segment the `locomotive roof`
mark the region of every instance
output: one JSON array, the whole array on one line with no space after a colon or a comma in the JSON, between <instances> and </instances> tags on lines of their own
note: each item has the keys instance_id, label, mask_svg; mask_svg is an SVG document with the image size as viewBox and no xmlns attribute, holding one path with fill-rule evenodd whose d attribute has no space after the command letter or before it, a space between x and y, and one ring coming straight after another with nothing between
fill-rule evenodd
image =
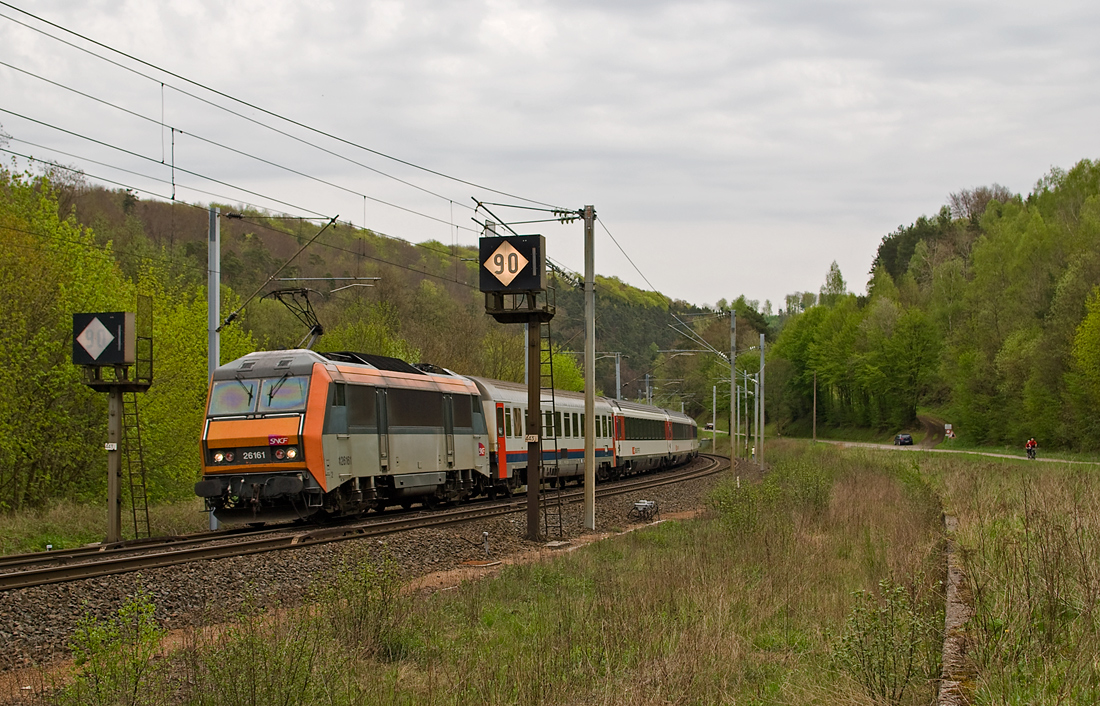
<instances>
[{"instance_id":1,"label":"locomotive roof","mask_svg":"<svg viewBox=\"0 0 1100 706\"><path fill-rule=\"evenodd\" d=\"M250 376L280 376L284 374L297 375L307 375L311 373L314 364L318 362L324 363L326 359L314 351L303 349L290 349L292 350L257 351L220 366L215 370L213 376L213 380L231 380L243 374Z\"/></svg>"}]
</instances>

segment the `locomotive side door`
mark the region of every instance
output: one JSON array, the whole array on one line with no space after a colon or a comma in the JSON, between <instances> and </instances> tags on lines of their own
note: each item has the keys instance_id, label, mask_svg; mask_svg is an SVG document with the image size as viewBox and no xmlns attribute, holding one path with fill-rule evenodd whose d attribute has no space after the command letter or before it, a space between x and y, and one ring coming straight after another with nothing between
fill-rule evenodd
<instances>
[{"instance_id":1,"label":"locomotive side door","mask_svg":"<svg viewBox=\"0 0 1100 706\"><path fill-rule=\"evenodd\" d=\"M379 467L382 472L388 471L389 467L389 444L388 425L387 402L387 389L378 387L376 397L376 409L379 449Z\"/></svg>"},{"instance_id":2,"label":"locomotive side door","mask_svg":"<svg viewBox=\"0 0 1100 706\"><path fill-rule=\"evenodd\" d=\"M454 411L453 398L451 394L443 394L443 413L446 459L447 468L453 468L455 464L454 416Z\"/></svg>"}]
</instances>

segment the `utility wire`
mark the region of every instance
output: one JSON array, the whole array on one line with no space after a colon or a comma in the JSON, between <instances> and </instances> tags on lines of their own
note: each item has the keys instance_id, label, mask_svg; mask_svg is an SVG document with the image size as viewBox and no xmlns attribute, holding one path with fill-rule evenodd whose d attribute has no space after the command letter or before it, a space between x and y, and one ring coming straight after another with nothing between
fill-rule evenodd
<instances>
[{"instance_id":1,"label":"utility wire","mask_svg":"<svg viewBox=\"0 0 1100 706\"><path fill-rule=\"evenodd\" d=\"M650 287L653 292L663 295L659 292L642 272L611 233L602 219L597 216L597 220L601 226L627 260L634 268L642 278Z\"/></svg>"},{"instance_id":2,"label":"utility wire","mask_svg":"<svg viewBox=\"0 0 1100 706\"><path fill-rule=\"evenodd\" d=\"M157 159L72 131L24 115L1 107L0 111L72 136L157 164L164 164ZM315 214L318 218L325 217L322 213L272 197L186 169L177 165L172 165L173 170L187 174L247 193L302 212Z\"/></svg>"},{"instance_id":3,"label":"utility wire","mask_svg":"<svg viewBox=\"0 0 1100 706\"><path fill-rule=\"evenodd\" d=\"M149 194L169 201L168 196L85 172L67 165L40 159L0 147L0 151L35 162L37 162L109 183L136 192ZM477 287L460 280L446 277L373 256L368 255L319 240L318 245L406 270L426 276L457 284L472 289ZM438 254L456 257L456 255L447 251L437 249L421 243L413 243L404 239L373 230L369 230L374 235L404 243L410 246L423 248ZM246 216L245 219L252 224L282 235L293 235ZM184 185L178 185L182 188L207 194L216 198L226 199L224 195L203 191ZM206 212L207 208L176 200L174 203ZM163 258L152 258L148 256L136 255L131 253L130 256L144 257L148 259L157 259L170 263L174 261ZM156 181L167 184L167 180L147 177ZM102 164L110 168L128 171L111 165ZM260 210L262 208L254 204L244 204ZM207 268L194 267L198 270L208 272ZM137 173L131 172L139 176L147 176ZM53 150L63 154L68 154L57 150Z\"/></svg>"},{"instance_id":4,"label":"utility wire","mask_svg":"<svg viewBox=\"0 0 1100 706\"><path fill-rule=\"evenodd\" d=\"M36 79L161 127L166 128L213 146L268 165L371 201L426 218L433 221L451 226L451 222L422 212L371 196L264 158L167 124L160 120L146 116L118 105L0 60L1 65ZM472 229L461 226L454 226L472 233L477 233ZM446 197L433 193L432 195L445 199ZM163 164L163 159L159 162Z\"/></svg>"},{"instance_id":5,"label":"utility wire","mask_svg":"<svg viewBox=\"0 0 1100 706\"><path fill-rule=\"evenodd\" d=\"M0 0L0 4L54 28L167 75L180 80L216 95L327 138L426 173L485 191L551 208L556 208L551 204L494 189L435 170L417 164L362 145L279 114L163 68L36 15L4 1ZM210 103L210 105L232 112L222 106ZM46 36L62 41L58 38L43 32Z\"/></svg>"}]
</instances>

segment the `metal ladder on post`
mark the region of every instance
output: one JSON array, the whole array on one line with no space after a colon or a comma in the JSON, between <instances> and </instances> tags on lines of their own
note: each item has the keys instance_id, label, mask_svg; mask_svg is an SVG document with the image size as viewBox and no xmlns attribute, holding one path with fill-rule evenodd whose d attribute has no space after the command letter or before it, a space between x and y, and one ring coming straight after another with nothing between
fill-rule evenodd
<instances>
[{"instance_id":1,"label":"metal ladder on post","mask_svg":"<svg viewBox=\"0 0 1100 706\"><path fill-rule=\"evenodd\" d=\"M553 367L553 355L550 334L550 322L546 321L539 324L540 347L540 401L549 398L550 408L548 427L553 439L553 455L550 461L546 462L544 453L543 474L546 479L553 479L557 487L552 490L547 488L542 491L542 507L545 535L551 537L551 530L555 530L556 536L560 537L564 534L562 517L563 513L562 488L559 473L559 463L560 453L558 443L558 438L560 431L555 399Z\"/></svg>"},{"instance_id":2,"label":"metal ladder on post","mask_svg":"<svg viewBox=\"0 0 1100 706\"><path fill-rule=\"evenodd\" d=\"M146 486L146 477L139 422L137 399L137 392L123 392L122 439L124 451L123 456L129 479L130 496L135 539L151 536Z\"/></svg>"}]
</instances>

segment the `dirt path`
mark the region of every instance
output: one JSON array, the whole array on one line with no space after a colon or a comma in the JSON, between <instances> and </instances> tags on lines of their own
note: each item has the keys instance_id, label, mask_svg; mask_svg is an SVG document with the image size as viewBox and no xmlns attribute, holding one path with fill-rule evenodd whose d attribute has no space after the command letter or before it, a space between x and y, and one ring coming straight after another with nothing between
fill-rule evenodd
<instances>
[{"instance_id":1,"label":"dirt path","mask_svg":"<svg viewBox=\"0 0 1100 706\"><path fill-rule=\"evenodd\" d=\"M867 448L885 450L914 452L913 451L953 454L964 454L1024 461L1029 461L1024 456L1002 453L986 452L969 450L927 448L923 446L900 446L878 443L829 440L819 439L818 442L834 444L842 448ZM1038 462L1068 464L1090 465L1095 466L1100 465L1100 461L1083 461L1052 458L1040 456L1029 462Z\"/></svg>"},{"instance_id":2,"label":"dirt path","mask_svg":"<svg viewBox=\"0 0 1100 706\"><path fill-rule=\"evenodd\" d=\"M925 429L925 436L921 444L921 448L933 448L945 439L944 421L939 419L924 415L918 415L918 419Z\"/></svg>"}]
</instances>

